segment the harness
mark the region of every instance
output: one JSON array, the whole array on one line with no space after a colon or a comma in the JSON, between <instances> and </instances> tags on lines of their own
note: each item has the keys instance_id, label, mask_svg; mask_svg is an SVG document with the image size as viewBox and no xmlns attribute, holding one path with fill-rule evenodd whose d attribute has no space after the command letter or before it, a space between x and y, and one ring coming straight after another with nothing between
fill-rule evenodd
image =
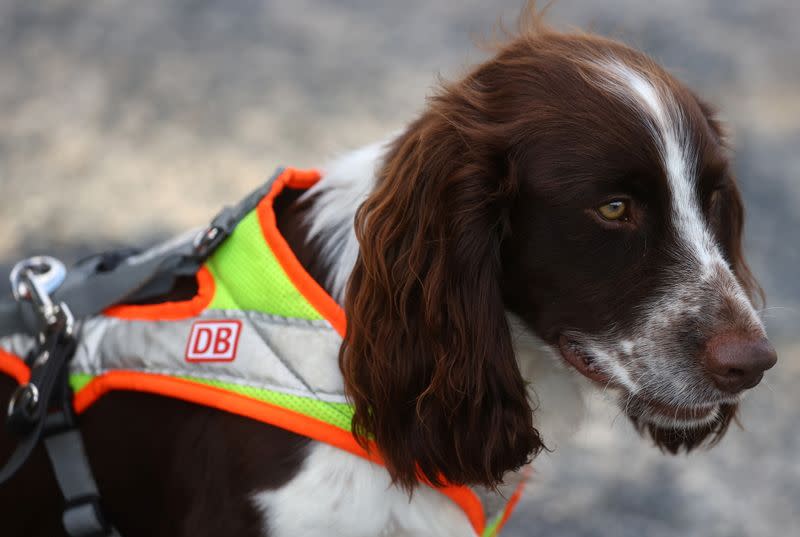
<instances>
[{"instance_id":1,"label":"harness","mask_svg":"<svg viewBox=\"0 0 800 537\"><path fill-rule=\"evenodd\" d=\"M144 392L175 398L254 419L332 445L382 465L378 448L364 450L350 432L353 410L346 400L337 358L346 323L343 310L302 267L276 226L275 201L281 194L304 191L320 180L319 172L285 168L234 207L226 207L206 229L185 235L144 252L125 251L91 257L68 270L53 258L32 258L17 265L11 275L14 302L0 302L0 372L14 378L19 386L9 401L7 427L19 440L16 450L0 472L0 486L17 472L39 442L43 441L65 500L63 525L70 537L120 536L102 512L100 497L84 449L76 417L109 391L122 390ZM479 496L467 487L447 486L436 489L460 506L478 537L496 536L522 494L522 484L505 505L488 520ZM163 301L169 292L188 281L193 292L181 300Z\"/></svg>"}]
</instances>

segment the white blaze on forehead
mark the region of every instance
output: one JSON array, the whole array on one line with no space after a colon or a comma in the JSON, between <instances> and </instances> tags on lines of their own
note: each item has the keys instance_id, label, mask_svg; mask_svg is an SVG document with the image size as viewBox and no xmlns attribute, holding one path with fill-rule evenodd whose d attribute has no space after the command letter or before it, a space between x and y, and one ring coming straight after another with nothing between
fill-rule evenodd
<instances>
[{"instance_id":1,"label":"white blaze on forehead","mask_svg":"<svg viewBox=\"0 0 800 537\"><path fill-rule=\"evenodd\" d=\"M677 102L667 88L658 88L638 71L619 61L614 60L598 64L604 85L617 96L635 106L643 115L659 148L671 195L673 220L683 247L700 265L703 279L710 277L714 266L721 264L725 266L722 256L705 223L695 195L695 182L697 153L685 124L683 114Z\"/></svg>"}]
</instances>

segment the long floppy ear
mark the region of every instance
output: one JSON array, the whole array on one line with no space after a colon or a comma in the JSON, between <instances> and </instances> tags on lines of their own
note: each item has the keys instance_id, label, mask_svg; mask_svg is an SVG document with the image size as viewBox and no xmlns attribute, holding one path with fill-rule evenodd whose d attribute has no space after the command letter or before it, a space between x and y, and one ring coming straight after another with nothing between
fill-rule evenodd
<instances>
[{"instance_id":1,"label":"long floppy ear","mask_svg":"<svg viewBox=\"0 0 800 537\"><path fill-rule=\"evenodd\" d=\"M374 439L395 482L411 491L421 477L438 486L443 483L497 485L507 471L521 468L543 445L532 423L532 413L514 355L501 294L500 244L505 222L504 209L515 188L503 169L505 162L492 156L491 144L479 139L483 129L441 96L433 101L431 108L396 141L380 173L377 188L359 210L355 224L361 250L346 293L347 334L339 357L347 392L355 407L354 432L366 446L368 437Z\"/></svg>"}]
</instances>

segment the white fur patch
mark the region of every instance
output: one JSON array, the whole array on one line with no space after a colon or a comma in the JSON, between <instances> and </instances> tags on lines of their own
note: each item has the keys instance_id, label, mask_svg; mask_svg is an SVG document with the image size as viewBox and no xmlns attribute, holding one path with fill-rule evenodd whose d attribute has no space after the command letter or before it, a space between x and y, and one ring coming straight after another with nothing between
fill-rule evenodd
<instances>
[{"instance_id":1,"label":"white fur patch","mask_svg":"<svg viewBox=\"0 0 800 537\"><path fill-rule=\"evenodd\" d=\"M303 199L311 200L312 208L309 214L309 238L318 249L328 271L328 276L323 283L337 302L342 303L348 279L356 262L359 249L353 226L356 211L374 188L376 175L387 148L386 141L367 146L339 157L324 167L321 180L303 195Z\"/></svg>"},{"instance_id":2,"label":"white fur patch","mask_svg":"<svg viewBox=\"0 0 800 537\"><path fill-rule=\"evenodd\" d=\"M589 381L572 370L570 366L566 365L558 353L540 339L515 315L507 312L507 317L512 336L515 355L521 373L527 384L529 400L534 411L533 422L548 449L556 449L570 440L581 424L586 411L585 404L586 394L595 389Z\"/></svg>"},{"instance_id":3,"label":"white fur patch","mask_svg":"<svg viewBox=\"0 0 800 537\"><path fill-rule=\"evenodd\" d=\"M427 487L419 487L410 499L406 492L392 485L388 474L384 468L335 447L315 442L311 446L301 471L289 483L277 490L257 493L252 499L263 515L269 537L412 537L461 537L475 534L464 512L447 497Z\"/></svg>"}]
</instances>

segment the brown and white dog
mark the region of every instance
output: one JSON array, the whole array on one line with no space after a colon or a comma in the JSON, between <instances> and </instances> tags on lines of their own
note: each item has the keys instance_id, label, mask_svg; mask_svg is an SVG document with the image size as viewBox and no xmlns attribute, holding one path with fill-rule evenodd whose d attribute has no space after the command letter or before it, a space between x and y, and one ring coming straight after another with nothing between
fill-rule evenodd
<instances>
[{"instance_id":1,"label":"brown and white dog","mask_svg":"<svg viewBox=\"0 0 800 537\"><path fill-rule=\"evenodd\" d=\"M315 188L280 211L279 226L306 269L345 307L349 329L339 357L358 431L371 433L385 458L386 468L285 431L198 406L142 394L112 393L83 415L81 426L101 492L111 517L124 536L372 537L378 535L456 536L472 534L468 520L447 498L417 484L417 471L430 479L492 488L514 481L517 472L554 439L549 431L575 419L584 385L605 389L641 431L670 453L717 441L730 425L743 391L756 385L777 359L751 301L760 292L742 257L743 211L722 129L707 104L646 56L619 43L591 35L556 33L536 22L462 79L441 88L423 113L395 139L359 150L332 162ZM60 498L42 451L9 486L0 490L0 519L5 536L60 535ZM2 380L2 399L7 397L12 385Z\"/></svg>"}]
</instances>

